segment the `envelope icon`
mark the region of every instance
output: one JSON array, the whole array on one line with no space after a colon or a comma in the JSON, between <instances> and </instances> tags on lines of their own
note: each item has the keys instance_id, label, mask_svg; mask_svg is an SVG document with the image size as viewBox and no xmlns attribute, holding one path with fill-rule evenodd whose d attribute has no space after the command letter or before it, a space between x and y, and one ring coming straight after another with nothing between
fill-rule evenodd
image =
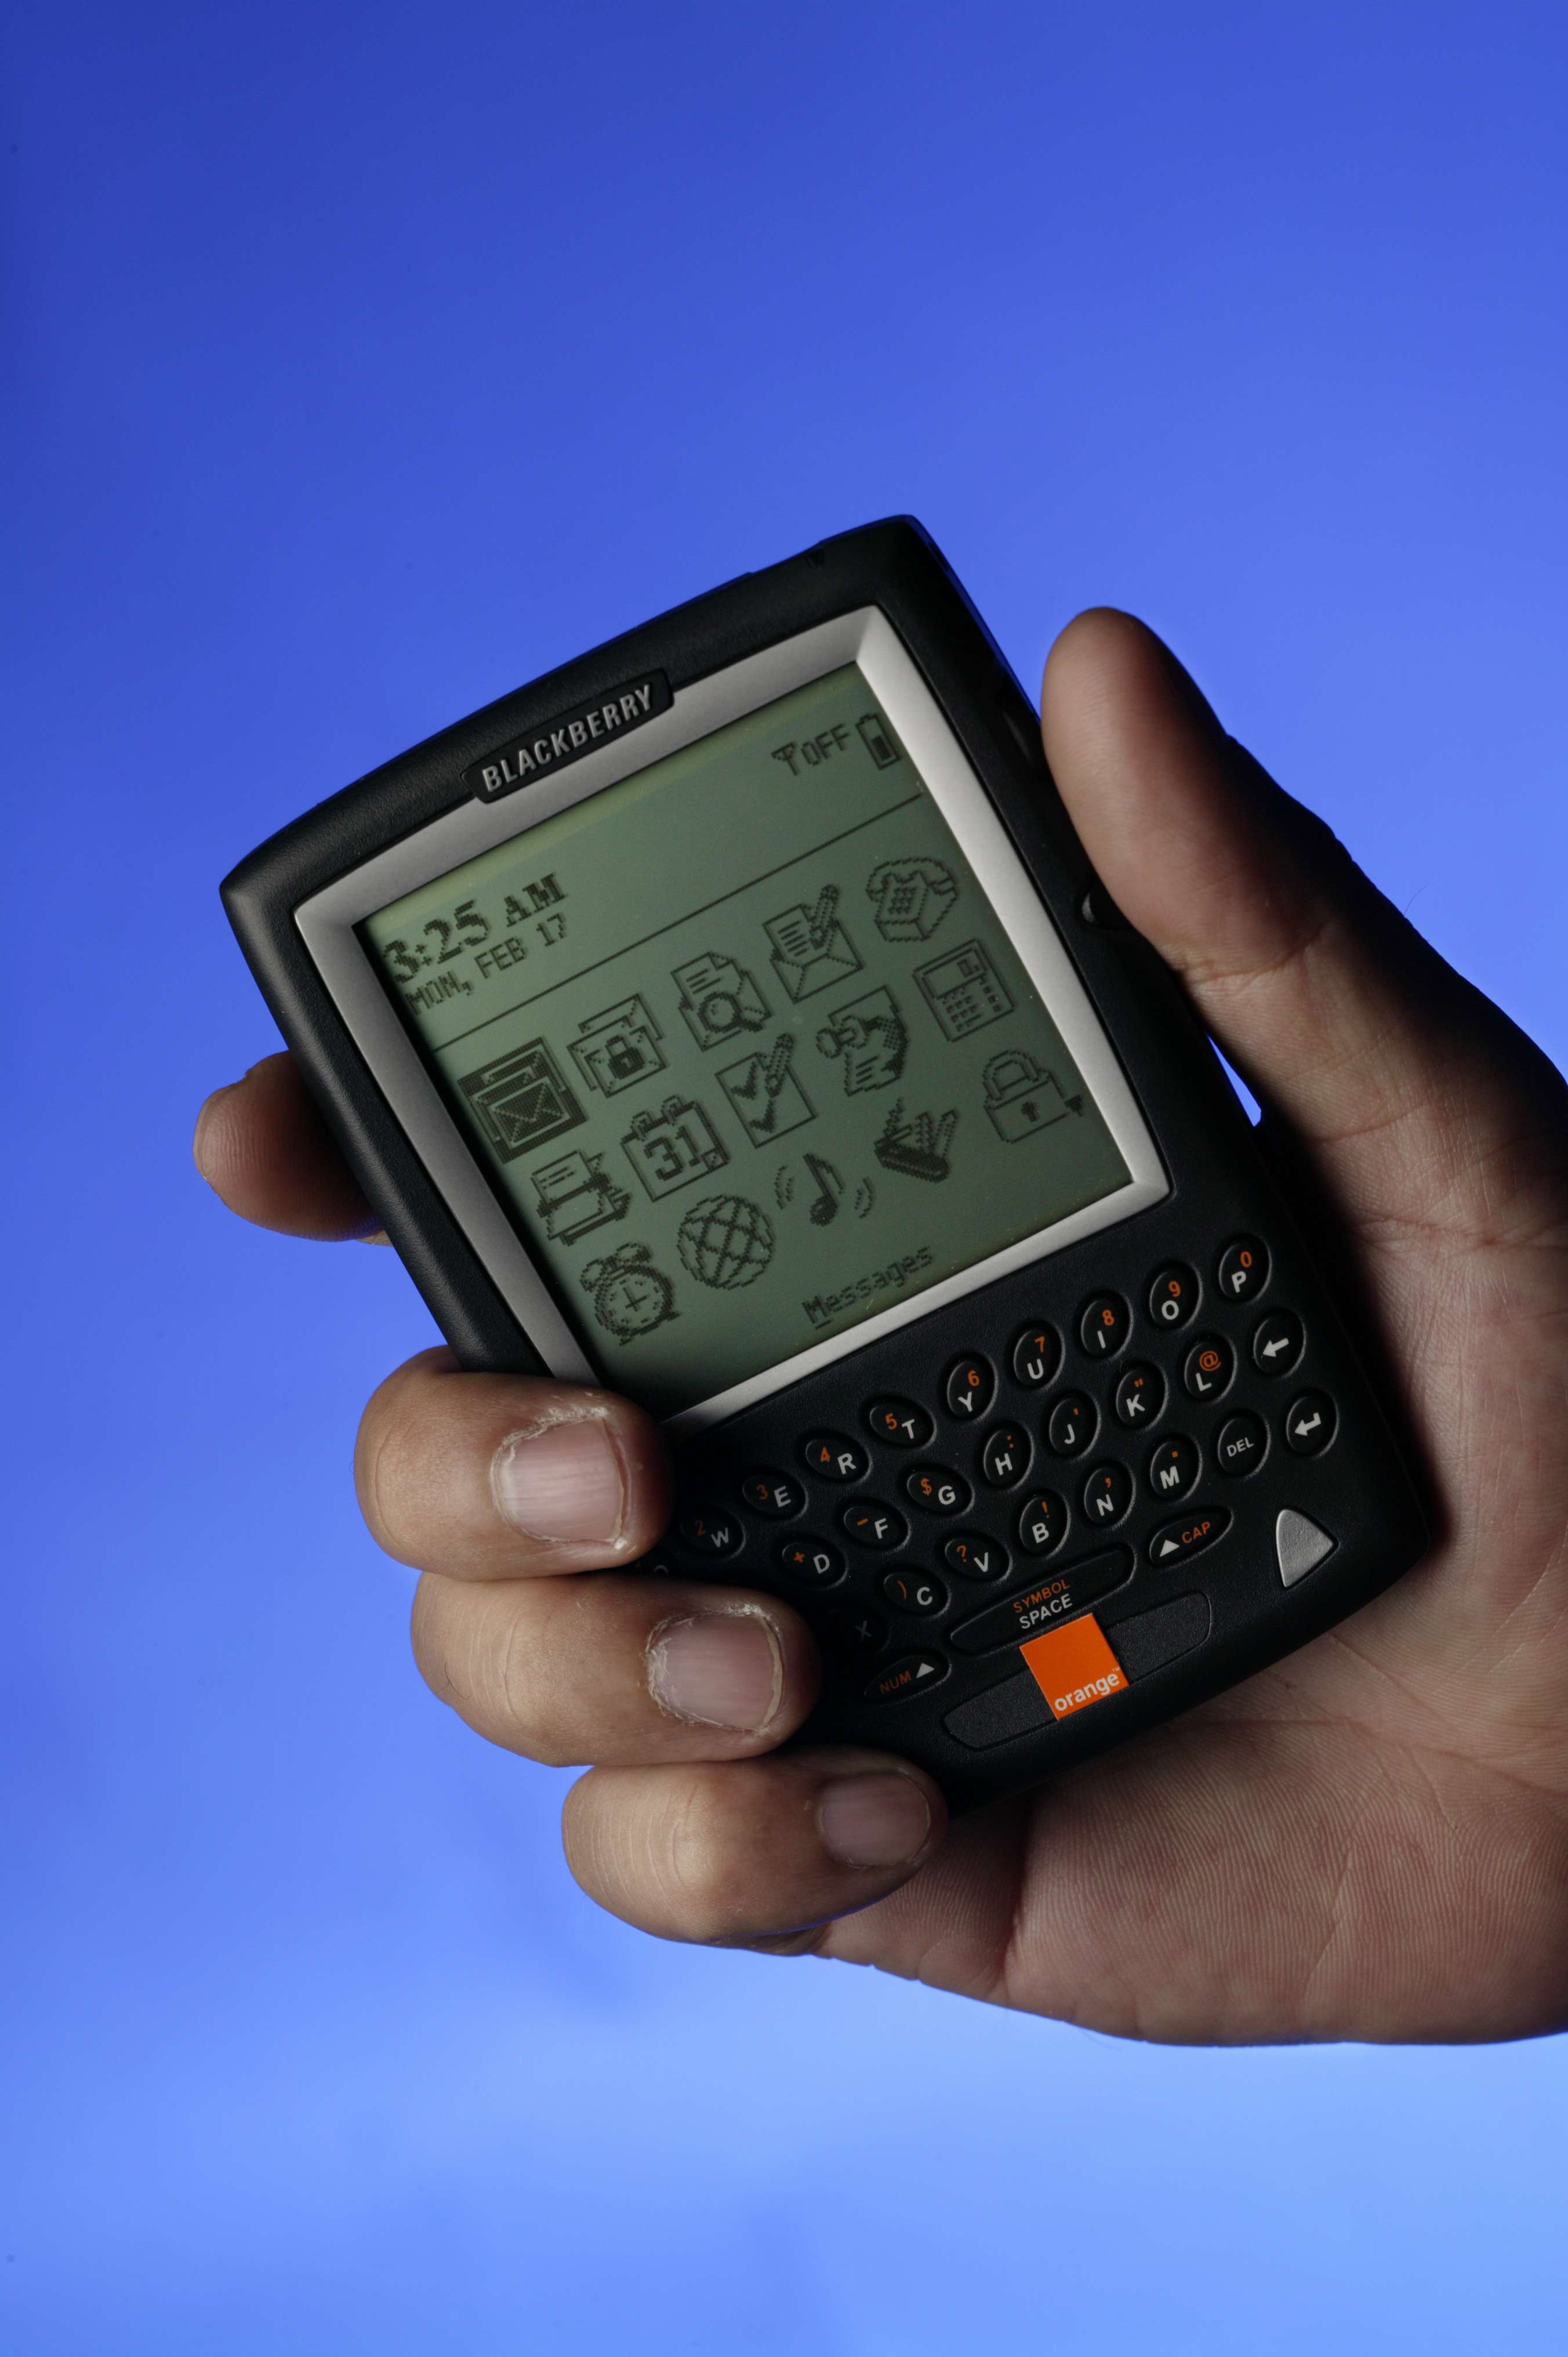
<instances>
[{"instance_id":1,"label":"envelope icon","mask_svg":"<svg viewBox=\"0 0 1568 2357\"><path fill-rule=\"evenodd\" d=\"M583 1122L585 1116L545 1042L541 1038L491 1061L458 1082L480 1127L499 1160L510 1160Z\"/></svg>"},{"instance_id":2,"label":"envelope icon","mask_svg":"<svg viewBox=\"0 0 1568 2357\"><path fill-rule=\"evenodd\" d=\"M828 886L813 906L799 903L765 920L764 929L770 942L770 963L790 999L797 1002L837 985L861 972L861 962L836 914L837 888Z\"/></svg>"}]
</instances>

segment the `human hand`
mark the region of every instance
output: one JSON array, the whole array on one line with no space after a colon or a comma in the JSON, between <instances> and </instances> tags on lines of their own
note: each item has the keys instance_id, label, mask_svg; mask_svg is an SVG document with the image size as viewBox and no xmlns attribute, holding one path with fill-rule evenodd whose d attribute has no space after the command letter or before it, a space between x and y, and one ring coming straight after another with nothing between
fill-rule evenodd
<instances>
[{"instance_id":1,"label":"human hand","mask_svg":"<svg viewBox=\"0 0 1568 2357\"><path fill-rule=\"evenodd\" d=\"M1260 1141L1291 1191L1322 1206L1333 1251L1372 1310L1440 1501L1440 1541L1425 1563L1335 1631L1230 1692L1040 1788L947 1824L940 1792L910 1764L872 1751L777 1750L814 1701L817 1658L803 1623L777 1598L620 1574L656 1539L668 1511L669 1476L658 1428L625 1401L547 1382L460 1373L447 1351L424 1352L383 1383L366 1411L357 1459L361 1504L380 1544L423 1572L413 1613L415 1656L432 1686L489 1739L534 1758L592 1764L565 1803L566 1855L585 1890L624 1918L660 1935L838 1957L1112 2032L1168 2040L1487 2039L1547 2031L1568 2018L1568 1090L1542 1055L1384 902L1326 831L1225 737L1174 658L1129 617L1095 611L1071 624L1053 651L1043 694L1045 742L1062 796L1109 893L1183 978L1206 1025L1265 1109ZM199 1166L236 1211L298 1234L354 1233L370 1216L285 1057L209 1101L197 1135Z\"/></svg>"}]
</instances>

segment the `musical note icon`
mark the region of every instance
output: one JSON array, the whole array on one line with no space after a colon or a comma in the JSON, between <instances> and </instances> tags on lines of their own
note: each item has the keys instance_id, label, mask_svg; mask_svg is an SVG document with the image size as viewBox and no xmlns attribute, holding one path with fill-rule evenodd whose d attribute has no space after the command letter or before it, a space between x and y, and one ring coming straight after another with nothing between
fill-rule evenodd
<instances>
[{"instance_id":1,"label":"musical note icon","mask_svg":"<svg viewBox=\"0 0 1568 2357\"><path fill-rule=\"evenodd\" d=\"M808 1153L804 1158L808 1172L821 1191L810 1206L809 1215L812 1223L821 1226L828 1225L836 1215L843 1189L843 1182L832 1166L815 1154Z\"/></svg>"}]
</instances>

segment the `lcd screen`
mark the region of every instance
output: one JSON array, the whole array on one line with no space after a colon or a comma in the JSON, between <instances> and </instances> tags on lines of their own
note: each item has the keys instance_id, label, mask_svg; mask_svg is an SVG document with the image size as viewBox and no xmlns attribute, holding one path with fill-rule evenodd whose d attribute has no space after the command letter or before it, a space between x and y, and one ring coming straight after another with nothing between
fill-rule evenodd
<instances>
[{"instance_id":1,"label":"lcd screen","mask_svg":"<svg viewBox=\"0 0 1568 2357\"><path fill-rule=\"evenodd\" d=\"M357 927L428 1069L604 1380L665 1416L731 1389L1127 1186L1130 1174L1107 1125L951 830L859 668L850 663L742 717L398 899Z\"/></svg>"}]
</instances>

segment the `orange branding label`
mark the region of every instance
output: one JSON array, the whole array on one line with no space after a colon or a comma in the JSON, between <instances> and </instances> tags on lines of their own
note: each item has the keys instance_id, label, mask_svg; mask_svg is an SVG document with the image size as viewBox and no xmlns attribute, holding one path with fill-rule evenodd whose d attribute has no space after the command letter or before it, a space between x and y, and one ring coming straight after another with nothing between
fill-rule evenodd
<instances>
[{"instance_id":1,"label":"orange branding label","mask_svg":"<svg viewBox=\"0 0 1568 2357\"><path fill-rule=\"evenodd\" d=\"M1094 1615L1090 1614L1036 1636L1021 1647L1022 1656L1058 1720L1126 1689L1128 1681Z\"/></svg>"}]
</instances>

